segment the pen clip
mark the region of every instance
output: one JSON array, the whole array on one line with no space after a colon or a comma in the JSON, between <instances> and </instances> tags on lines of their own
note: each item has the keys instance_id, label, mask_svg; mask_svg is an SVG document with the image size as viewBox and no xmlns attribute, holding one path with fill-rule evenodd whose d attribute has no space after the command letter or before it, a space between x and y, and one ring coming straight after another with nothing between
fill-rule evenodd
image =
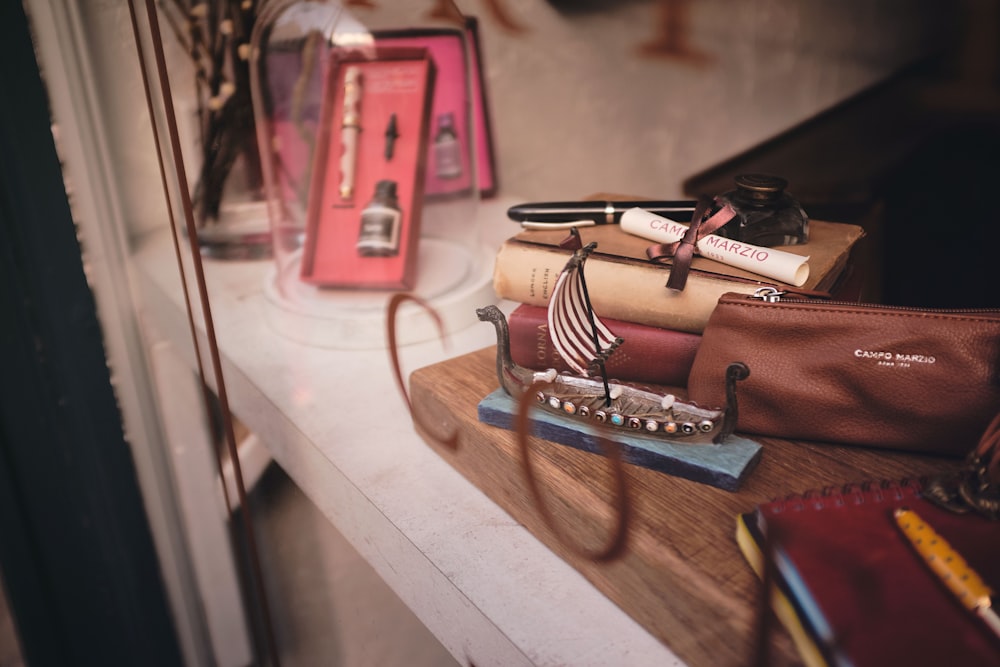
<instances>
[{"instance_id":1,"label":"pen clip","mask_svg":"<svg viewBox=\"0 0 1000 667\"><path fill-rule=\"evenodd\" d=\"M567 229L581 227L595 226L597 223L592 220L582 219L578 220L565 222L546 222L522 221L521 225L523 229L544 230L552 230Z\"/></svg>"}]
</instances>

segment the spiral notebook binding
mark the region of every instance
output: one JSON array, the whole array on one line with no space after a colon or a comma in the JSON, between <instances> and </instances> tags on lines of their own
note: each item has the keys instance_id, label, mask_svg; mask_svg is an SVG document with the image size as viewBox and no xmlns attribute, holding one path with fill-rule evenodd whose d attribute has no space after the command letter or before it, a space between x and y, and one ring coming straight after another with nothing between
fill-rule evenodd
<instances>
[{"instance_id":1,"label":"spiral notebook binding","mask_svg":"<svg viewBox=\"0 0 1000 667\"><path fill-rule=\"evenodd\" d=\"M803 511L807 509L818 510L862 504L869 502L881 503L887 500L901 500L910 495L919 495L927 482L927 477L914 477L894 480L888 479L846 483L840 486L832 485L791 494L775 499L763 506L772 514L778 514L784 511Z\"/></svg>"}]
</instances>

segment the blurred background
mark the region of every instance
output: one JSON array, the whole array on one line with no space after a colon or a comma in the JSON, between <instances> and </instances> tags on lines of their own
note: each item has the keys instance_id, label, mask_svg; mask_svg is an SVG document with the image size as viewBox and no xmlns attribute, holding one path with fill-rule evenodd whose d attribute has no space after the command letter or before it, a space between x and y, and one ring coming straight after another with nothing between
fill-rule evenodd
<instances>
[{"instance_id":1,"label":"blurred background","mask_svg":"<svg viewBox=\"0 0 1000 667\"><path fill-rule=\"evenodd\" d=\"M976 286L987 267L971 249L990 247L998 234L988 193L997 176L994 164L997 125L1000 11L995 0L673 0L461 0L454 5L479 19L487 95L498 172L499 194L534 201L575 199L598 192L667 199L729 190L735 174L757 169L782 175L813 217L862 221L871 237L870 298L919 305L973 305L991 297ZM126 10L117 3L93 3L80 12L88 33L110 133L109 147L123 178L132 184L125 202L125 216L134 235L163 224L162 203L144 193L160 187L144 109L135 107L142 86L136 70L119 66L133 44ZM401 12L441 5L433 0L394 0ZM177 51L172 61L179 72L191 64ZM363 21L365 1L347 7ZM937 270L926 271L930 256ZM180 88L174 98L192 93Z\"/></svg>"}]
</instances>

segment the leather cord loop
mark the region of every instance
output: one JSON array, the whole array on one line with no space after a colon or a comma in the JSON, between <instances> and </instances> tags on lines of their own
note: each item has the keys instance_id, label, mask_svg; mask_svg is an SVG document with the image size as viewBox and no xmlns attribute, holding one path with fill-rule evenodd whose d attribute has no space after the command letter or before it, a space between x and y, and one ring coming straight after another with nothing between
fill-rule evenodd
<instances>
[{"instance_id":1,"label":"leather cord loop","mask_svg":"<svg viewBox=\"0 0 1000 667\"><path fill-rule=\"evenodd\" d=\"M515 419L518 446L523 477L542 521L562 546L578 556L593 562L601 563L614 561L623 555L627 547L632 511L630 485L625 470L621 447L616 443L600 436L596 438L610 464L614 490L614 496L612 501L613 523L606 541L601 545L592 548L571 538L573 522L561 523L557 521L557 513L551 509L544 496L538 472L533 464L529 437L532 433L530 415L537 391L546 387L546 383L535 382L518 400L518 411Z\"/></svg>"},{"instance_id":2,"label":"leather cord loop","mask_svg":"<svg viewBox=\"0 0 1000 667\"><path fill-rule=\"evenodd\" d=\"M397 334L398 322L398 310L406 302L414 303L426 312L433 321L437 329L439 338L446 346L448 341L444 329L443 322L438 312L424 299L409 293L396 293L390 299L387 309L387 342L393 374L399 391L403 398L413 421L430 439L443 448L453 451L459 450L459 429L453 425L448 434L438 434L425 414L415 410L405 382L399 357L399 346Z\"/></svg>"}]
</instances>

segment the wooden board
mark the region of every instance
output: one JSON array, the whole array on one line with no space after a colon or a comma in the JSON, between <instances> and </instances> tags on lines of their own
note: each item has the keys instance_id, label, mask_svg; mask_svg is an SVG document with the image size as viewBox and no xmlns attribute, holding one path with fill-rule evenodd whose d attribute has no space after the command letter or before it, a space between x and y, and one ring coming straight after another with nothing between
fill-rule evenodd
<instances>
[{"instance_id":1,"label":"wooden board","mask_svg":"<svg viewBox=\"0 0 1000 667\"><path fill-rule=\"evenodd\" d=\"M625 462L729 490L736 490L759 460L761 447L757 442L735 434L730 435L722 445L712 444L710 435L697 434L683 441L670 441L640 432L604 429L603 439L616 443ZM535 410L531 416L533 434L550 441L600 454L603 450L592 425L544 410ZM507 429L516 429L518 405L504 390L497 388L478 403L478 418L483 423Z\"/></svg>"},{"instance_id":2,"label":"wooden board","mask_svg":"<svg viewBox=\"0 0 1000 667\"><path fill-rule=\"evenodd\" d=\"M736 493L635 466L624 466L631 507L625 551L615 560L596 563L561 543L541 518L525 481L516 433L478 422L477 403L497 387L493 347L414 371L410 380L411 398L418 419L417 430L429 445L467 478L691 666L750 665L760 584L738 549L734 538L736 514L779 496L853 482L928 474L957 467L958 461L856 448L759 439L764 446L761 460ZM532 464L554 519L578 546L594 549L607 542L613 516L615 486L607 461L600 455L531 438ZM776 622L770 644L772 666L801 664L790 640ZM434 438L457 431L457 448L444 447Z\"/></svg>"}]
</instances>

